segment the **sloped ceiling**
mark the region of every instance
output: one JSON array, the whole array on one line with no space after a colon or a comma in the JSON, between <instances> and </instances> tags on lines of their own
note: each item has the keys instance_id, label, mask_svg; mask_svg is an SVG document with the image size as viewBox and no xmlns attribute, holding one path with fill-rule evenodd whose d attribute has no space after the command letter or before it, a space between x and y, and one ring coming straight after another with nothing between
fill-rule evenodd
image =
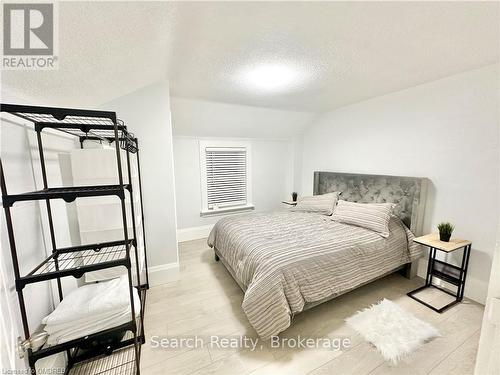
<instances>
[{"instance_id":1,"label":"sloped ceiling","mask_svg":"<svg viewBox=\"0 0 500 375\"><path fill-rule=\"evenodd\" d=\"M93 107L159 80L169 79L172 96L299 111L320 112L409 87L474 68L499 62L499 2L190 2L60 2L59 7L59 69L54 71L3 71L1 89L20 97L31 97L42 102L68 106ZM244 85L239 76L241 69L264 62L289 64L301 72L302 79L284 92L272 93L260 92Z\"/></svg>"}]
</instances>

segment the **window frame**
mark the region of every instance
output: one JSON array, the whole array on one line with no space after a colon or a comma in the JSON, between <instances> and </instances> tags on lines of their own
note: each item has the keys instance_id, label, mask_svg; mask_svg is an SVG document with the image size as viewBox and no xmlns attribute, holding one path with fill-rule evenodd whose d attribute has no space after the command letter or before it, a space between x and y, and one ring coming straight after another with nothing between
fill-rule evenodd
<instances>
[{"instance_id":1,"label":"window frame","mask_svg":"<svg viewBox=\"0 0 500 375\"><path fill-rule=\"evenodd\" d=\"M254 209L252 198L252 181L251 142L247 141L227 140L199 140L200 173L201 195L201 209L200 216L206 216ZM208 206L208 198L206 154L206 148L244 148L246 151L246 204L242 205L224 207L217 209L210 209Z\"/></svg>"}]
</instances>

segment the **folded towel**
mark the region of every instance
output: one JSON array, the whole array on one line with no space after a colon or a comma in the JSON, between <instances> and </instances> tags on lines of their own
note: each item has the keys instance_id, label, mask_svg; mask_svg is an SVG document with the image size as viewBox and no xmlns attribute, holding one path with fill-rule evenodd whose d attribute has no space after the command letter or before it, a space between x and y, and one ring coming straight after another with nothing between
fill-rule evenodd
<instances>
[{"instance_id":1,"label":"folded towel","mask_svg":"<svg viewBox=\"0 0 500 375\"><path fill-rule=\"evenodd\" d=\"M45 325L44 330L50 334L46 344L52 345L65 342L124 324L132 320L128 282L128 277L125 275L120 278L96 284L91 284L80 287L68 294L52 313L41 321ZM135 288L133 294L136 317L138 317L141 309L139 296Z\"/></svg>"},{"instance_id":2,"label":"folded towel","mask_svg":"<svg viewBox=\"0 0 500 375\"><path fill-rule=\"evenodd\" d=\"M62 331L73 330L83 327L89 327L98 323L98 326L104 325L108 322L112 323L107 325L108 329L119 324L113 324L117 317L125 316L127 319L124 323L132 319L131 314L131 310L130 305L120 310L114 311L105 315L98 315L82 319L78 319L71 322L67 322L56 324L49 324L45 325L44 330L50 334L56 334ZM140 315L140 299L136 292L134 294L134 302L136 317Z\"/></svg>"},{"instance_id":3,"label":"folded towel","mask_svg":"<svg viewBox=\"0 0 500 375\"><path fill-rule=\"evenodd\" d=\"M79 338L121 325L131 321L130 311L128 311L113 317L103 320L96 321L90 324L85 325L75 324L72 328L68 327L65 329L54 332L49 332L49 336L47 340L47 344L50 345L60 344L71 340Z\"/></svg>"},{"instance_id":4,"label":"folded towel","mask_svg":"<svg viewBox=\"0 0 500 375\"><path fill-rule=\"evenodd\" d=\"M67 295L60 303L53 312L43 319L42 323L46 325L50 325L66 323L74 323L75 321L82 320L87 318L94 319L99 316L105 316L110 313L115 312L120 312L130 304L130 299L128 285L128 279L125 274L119 278L100 283L86 285L78 288Z\"/></svg>"}]
</instances>

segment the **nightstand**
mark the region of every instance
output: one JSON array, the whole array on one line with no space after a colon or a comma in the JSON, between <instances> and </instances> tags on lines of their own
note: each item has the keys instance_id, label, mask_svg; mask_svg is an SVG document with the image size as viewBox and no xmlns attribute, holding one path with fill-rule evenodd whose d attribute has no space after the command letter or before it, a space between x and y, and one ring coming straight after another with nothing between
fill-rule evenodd
<instances>
[{"instance_id":1,"label":"nightstand","mask_svg":"<svg viewBox=\"0 0 500 375\"><path fill-rule=\"evenodd\" d=\"M407 295L417 301L437 312L441 313L450 307L462 301L463 297L467 271L471 248L471 241L452 238L449 242L444 242L439 240L439 234L429 234L414 239L415 242L423 245L429 247L429 257L427 271L426 281L425 285L410 292ZM454 297L455 300L440 308L437 308L418 298L414 295L423 289L432 287L438 289ZM460 267L436 259L436 255L437 251L448 253L463 249L462 261ZM433 276L457 287L456 294L439 286L433 284Z\"/></svg>"},{"instance_id":2,"label":"nightstand","mask_svg":"<svg viewBox=\"0 0 500 375\"><path fill-rule=\"evenodd\" d=\"M297 202L298 201L293 201L286 200L282 201L282 203L290 206L296 206Z\"/></svg>"}]
</instances>

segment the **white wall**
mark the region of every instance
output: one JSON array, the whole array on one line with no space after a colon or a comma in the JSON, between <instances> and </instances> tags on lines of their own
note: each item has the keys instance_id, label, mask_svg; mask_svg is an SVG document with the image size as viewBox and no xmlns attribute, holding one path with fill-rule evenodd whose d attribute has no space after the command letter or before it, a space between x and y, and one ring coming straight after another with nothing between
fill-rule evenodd
<instances>
[{"instance_id":1,"label":"white wall","mask_svg":"<svg viewBox=\"0 0 500 375\"><path fill-rule=\"evenodd\" d=\"M267 138L291 138L301 133L314 117L314 113L288 111L207 101L171 97L173 135L178 136L214 137Z\"/></svg>"},{"instance_id":2,"label":"white wall","mask_svg":"<svg viewBox=\"0 0 500 375\"><path fill-rule=\"evenodd\" d=\"M425 232L436 231L436 225L441 221L450 221L456 225L455 236L472 240L473 246L465 295L484 303L495 240L498 216L497 210L499 198L498 159L499 148L498 85L499 66L495 65L463 73L335 110L321 116L305 133L303 139L302 193L312 193L313 172L320 170L429 177L432 184L426 208L424 227Z\"/></svg>"},{"instance_id":3,"label":"white wall","mask_svg":"<svg viewBox=\"0 0 500 375\"><path fill-rule=\"evenodd\" d=\"M124 121L129 130L135 134L139 139L144 208L148 264L150 273L150 283L157 284L169 281L176 276L178 268L178 261L176 231L176 217L174 172L172 146L172 129L170 115L170 103L168 82L159 82L116 99L101 106L105 110L117 111L117 116Z\"/></svg>"},{"instance_id":4,"label":"white wall","mask_svg":"<svg viewBox=\"0 0 500 375\"><path fill-rule=\"evenodd\" d=\"M475 374L479 375L484 374L491 374L500 373L500 358L497 352L494 348L500 347L500 306L498 302L500 301L500 221L499 219L496 246L493 256L491 272L491 276L489 281L487 299L483 317L481 332L477 355L476 359ZM500 218L500 201L497 210ZM500 108L500 95L499 97L498 107ZM500 158L499 160L499 173L500 171Z\"/></svg>"},{"instance_id":5,"label":"white wall","mask_svg":"<svg viewBox=\"0 0 500 375\"><path fill-rule=\"evenodd\" d=\"M270 211L282 208L281 200L289 198L292 189L293 178L292 173L293 152L292 143L288 140L244 139L251 142L252 178L252 202L255 206L255 211ZM210 216L200 217L201 205L201 190L199 144L199 139L195 137L174 137L174 155L178 230L214 224L221 216Z\"/></svg>"},{"instance_id":6,"label":"white wall","mask_svg":"<svg viewBox=\"0 0 500 375\"><path fill-rule=\"evenodd\" d=\"M239 139L251 141L252 147L252 187L253 203L256 211L270 211L282 208L281 200L290 198L290 194L294 189L294 165L296 144L294 140L314 117L313 113L288 111L180 98L172 98L171 102L174 139L174 154L178 224L180 239L196 238L195 232L201 237L205 236L210 228L221 216L200 217L201 203L200 165L198 140L203 139ZM204 231L193 232L193 228L204 227ZM193 233L194 237L185 234L189 232Z\"/></svg>"}]
</instances>

